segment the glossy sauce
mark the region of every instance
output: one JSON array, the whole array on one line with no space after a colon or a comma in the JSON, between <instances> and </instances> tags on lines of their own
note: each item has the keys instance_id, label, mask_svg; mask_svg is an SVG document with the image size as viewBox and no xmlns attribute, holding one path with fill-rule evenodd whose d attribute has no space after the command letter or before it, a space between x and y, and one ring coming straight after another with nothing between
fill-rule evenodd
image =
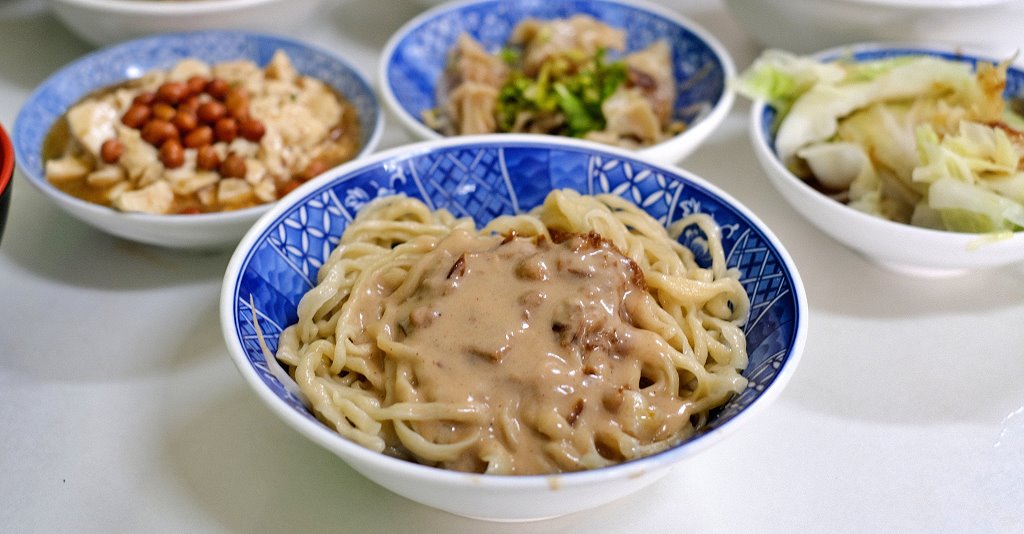
<instances>
[{"instance_id":1,"label":"glossy sauce","mask_svg":"<svg viewBox=\"0 0 1024 534\"><path fill-rule=\"evenodd\" d=\"M483 236L457 231L439 243L429 267L412 298L394 299L382 295L368 302L370 307L397 318L397 340L414 349L415 380L420 401L456 403L476 402L488 406L483 425L453 422L413 422L418 433L436 442L454 442L480 432L483 436L475 447L443 467L465 471L483 472L487 448L498 447L510 452L515 475L579 470L581 466L544 452L561 441L594 440L597 452L612 462L623 461L615 447L606 442L609 426L628 427L642 443L667 439L689 423L685 403L673 392L659 394L649 385L666 382L648 362L669 350L662 337L634 325L631 316L649 302L642 272L637 265L596 234L563 236L559 244L542 239ZM648 400L648 410L661 415L639 422L624 400L624 390L638 391Z\"/></svg>"}]
</instances>

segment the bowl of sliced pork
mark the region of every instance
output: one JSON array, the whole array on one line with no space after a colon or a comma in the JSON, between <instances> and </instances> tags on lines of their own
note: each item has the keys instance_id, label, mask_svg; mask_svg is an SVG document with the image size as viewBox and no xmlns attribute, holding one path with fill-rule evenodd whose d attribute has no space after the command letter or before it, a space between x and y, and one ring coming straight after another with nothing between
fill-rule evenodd
<instances>
[{"instance_id":1,"label":"bowl of sliced pork","mask_svg":"<svg viewBox=\"0 0 1024 534\"><path fill-rule=\"evenodd\" d=\"M608 0L596 1L502 2L493 0L446 3L426 11L400 28L387 43L377 76L384 106L415 139L436 139L449 136L496 133L522 133L573 137L634 150L641 155L662 163L678 163L698 147L723 120L734 101L728 87L736 69L726 50L709 32L679 14L652 4Z\"/></svg>"}]
</instances>

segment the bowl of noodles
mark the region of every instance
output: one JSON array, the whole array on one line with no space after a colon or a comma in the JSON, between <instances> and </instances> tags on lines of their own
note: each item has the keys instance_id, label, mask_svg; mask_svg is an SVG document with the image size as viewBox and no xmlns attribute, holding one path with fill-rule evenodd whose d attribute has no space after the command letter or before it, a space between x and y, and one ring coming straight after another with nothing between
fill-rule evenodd
<instances>
[{"instance_id":1,"label":"bowl of noodles","mask_svg":"<svg viewBox=\"0 0 1024 534\"><path fill-rule=\"evenodd\" d=\"M277 416L378 484L412 500L463 516L505 521L544 519L594 507L639 490L667 473L670 467L719 442L775 399L796 368L806 337L806 298L798 272L783 246L755 215L709 183L675 168L649 163L624 150L549 136L506 134L427 141L383 152L341 167L301 187L265 214L242 240L228 264L221 295L220 319L230 355L246 381Z\"/></svg>"},{"instance_id":2,"label":"bowl of noodles","mask_svg":"<svg viewBox=\"0 0 1024 534\"><path fill-rule=\"evenodd\" d=\"M329 168L373 151L383 131L383 118L376 96L366 79L342 58L299 41L271 35L227 30L213 30L155 35L107 47L83 57L58 70L36 88L20 109L12 131L20 170L29 183L71 216L112 235L143 243L174 248L232 248L258 217L295 186Z\"/></svg>"},{"instance_id":3,"label":"bowl of noodles","mask_svg":"<svg viewBox=\"0 0 1024 534\"><path fill-rule=\"evenodd\" d=\"M1017 60L959 46L935 44L863 43L830 49L807 57L777 50L768 51L740 76L739 89L756 99L751 109L751 141L758 159L775 189L810 223L834 239L882 267L914 277L944 277L1024 262L1024 139L1024 73Z\"/></svg>"},{"instance_id":4,"label":"bowl of noodles","mask_svg":"<svg viewBox=\"0 0 1024 534\"><path fill-rule=\"evenodd\" d=\"M531 133L575 137L634 150L646 157L667 164L677 163L698 147L725 118L735 98L727 86L735 71L731 57L715 37L695 23L659 5L611 0L580 1L568 0L513 2L477 0L443 4L427 11L403 25L386 44L377 75L383 103L400 124L415 139L436 139L447 136L495 133Z\"/></svg>"}]
</instances>

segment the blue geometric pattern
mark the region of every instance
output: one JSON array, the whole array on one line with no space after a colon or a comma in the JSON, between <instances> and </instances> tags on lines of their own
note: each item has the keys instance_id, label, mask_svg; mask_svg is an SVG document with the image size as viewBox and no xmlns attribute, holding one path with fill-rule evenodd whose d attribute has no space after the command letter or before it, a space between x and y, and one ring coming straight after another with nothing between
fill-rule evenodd
<instances>
[{"instance_id":1,"label":"blue geometric pattern","mask_svg":"<svg viewBox=\"0 0 1024 534\"><path fill-rule=\"evenodd\" d=\"M435 209L448 208L456 217L469 216L477 220L488 220L498 215L516 212L516 198L507 175L504 171L500 152L490 150L468 151L425 155L418 164L411 167L414 176L420 179L430 203Z\"/></svg>"},{"instance_id":2,"label":"blue geometric pattern","mask_svg":"<svg viewBox=\"0 0 1024 534\"><path fill-rule=\"evenodd\" d=\"M385 83L396 98L396 102L412 117L419 119L424 112L437 106L435 87L445 67L449 51L462 33L467 33L482 43L487 51L496 52L506 43L515 25L527 17L544 19L565 18L578 13L590 15L599 20L626 31L626 51L640 50L661 39L667 39L672 49L672 61L678 85L674 117L691 125L712 109L724 95L726 90L725 71L721 60L705 41L676 16L672 17L638 6L612 1L550 0L518 0L514 2L494 0L454 6L442 10L415 26L394 45L392 53L383 59L387 64Z\"/></svg>"},{"instance_id":3,"label":"blue geometric pattern","mask_svg":"<svg viewBox=\"0 0 1024 534\"><path fill-rule=\"evenodd\" d=\"M318 197L312 198L298 209L294 218L286 220L278 229L275 235L270 236L271 241L280 252L285 260L290 262L303 272L312 285L324 260L338 244L340 233L331 231L336 227L343 227L353 218L334 196L332 191L325 191Z\"/></svg>"},{"instance_id":4,"label":"blue geometric pattern","mask_svg":"<svg viewBox=\"0 0 1024 534\"><path fill-rule=\"evenodd\" d=\"M320 79L344 95L355 107L359 116L363 147L369 148L371 138L379 133L383 119L375 93L364 77L347 63L333 54L287 38L234 31L202 31L151 36L109 47L85 56L64 67L42 83L24 104L15 121L13 135L18 166L31 179L45 186L41 148L48 132L57 119L72 105L91 92L141 75L155 69L168 69L184 58L199 58L212 63L242 59L247 59L264 66L278 49L286 52L299 72Z\"/></svg>"},{"instance_id":5,"label":"blue geometric pattern","mask_svg":"<svg viewBox=\"0 0 1024 534\"><path fill-rule=\"evenodd\" d=\"M397 150L378 160L351 168L347 173L327 179L303 197L285 200L291 206L265 225L245 257L233 286L236 332L251 364L269 389L307 416L313 417L267 368L255 336L251 299L259 312L260 326L271 351L276 351L278 337L283 327L295 322L298 301L314 282L317 272L355 212L343 199L353 199L356 208L380 194L402 193L474 218L479 225L500 214L522 213L540 204L552 188L571 188L587 194L614 193L639 205L666 225L697 211L711 215L721 227L728 266L738 269L751 301L751 311L745 328L750 362L745 374L751 383L745 391L712 416L710 428L719 427L758 399L785 367L797 338L799 304L793 267L785 263L776 244L741 210L723 199L697 179L588 144L551 143L543 140L508 140L496 135L497 139L468 141L427 151ZM702 234L688 230L680 241L700 251Z\"/></svg>"}]
</instances>

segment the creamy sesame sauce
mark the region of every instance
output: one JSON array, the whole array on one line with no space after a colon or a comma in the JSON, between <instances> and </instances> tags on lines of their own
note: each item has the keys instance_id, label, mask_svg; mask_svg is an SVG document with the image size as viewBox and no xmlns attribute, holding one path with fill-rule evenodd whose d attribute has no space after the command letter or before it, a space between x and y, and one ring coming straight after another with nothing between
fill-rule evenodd
<instances>
[{"instance_id":1,"label":"creamy sesame sauce","mask_svg":"<svg viewBox=\"0 0 1024 534\"><path fill-rule=\"evenodd\" d=\"M417 401L486 405L481 424L462 421L412 421L415 431L434 442L451 443L480 434L474 446L443 466L455 470L482 472L491 450L500 450L516 475L582 470L579 460L556 451L589 450L612 463L622 461L621 445L611 442L622 430L645 444L673 438L688 428L691 406L676 390L665 391L665 383L679 383L662 376L664 367L656 364L672 351L662 336L636 326L634 319L651 302L641 269L599 235L554 235L555 243L543 238L485 236L457 230L438 244L415 291L409 297L395 298L379 283L380 293L364 300L363 321L374 316L393 319L393 338L411 349ZM389 439L390 453L405 456L397 439Z\"/></svg>"}]
</instances>

